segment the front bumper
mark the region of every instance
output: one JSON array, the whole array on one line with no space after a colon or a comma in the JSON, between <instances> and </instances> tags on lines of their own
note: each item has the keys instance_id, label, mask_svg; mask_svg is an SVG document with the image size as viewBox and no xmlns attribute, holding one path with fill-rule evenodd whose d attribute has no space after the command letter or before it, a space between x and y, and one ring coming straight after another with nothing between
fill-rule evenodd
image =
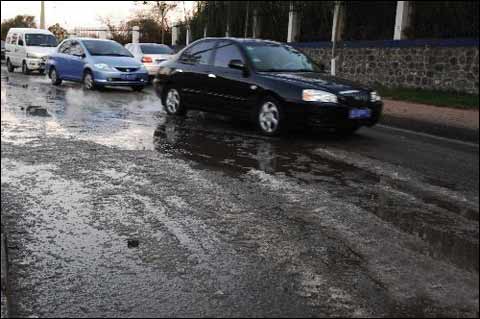
<instances>
[{"instance_id":1,"label":"front bumper","mask_svg":"<svg viewBox=\"0 0 480 319\"><path fill-rule=\"evenodd\" d=\"M372 126L378 123L381 117L383 109L383 102L373 102L360 108L369 108L371 111L371 115L369 118L359 119L350 119L349 117L350 109L359 108L341 104L323 104L300 102L302 103L295 103L287 107L287 115L293 125L305 125L314 127L333 128L337 128L349 126Z\"/></svg>"},{"instance_id":2,"label":"front bumper","mask_svg":"<svg viewBox=\"0 0 480 319\"><path fill-rule=\"evenodd\" d=\"M29 70L45 70L46 65L45 63L45 59L39 58L27 58L25 61Z\"/></svg>"},{"instance_id":3,"label":"front bumper","mask_svg":"<svg viewBox=\"0 0 480 319\"><path fill-rule=\"evenodd\" d=\"M94 81L97 85L106 86L146 86L149 81L149 75L146 71L138 72L117 72L101 71L97 70L93 72Z\"/></svg>"}]
</instances>

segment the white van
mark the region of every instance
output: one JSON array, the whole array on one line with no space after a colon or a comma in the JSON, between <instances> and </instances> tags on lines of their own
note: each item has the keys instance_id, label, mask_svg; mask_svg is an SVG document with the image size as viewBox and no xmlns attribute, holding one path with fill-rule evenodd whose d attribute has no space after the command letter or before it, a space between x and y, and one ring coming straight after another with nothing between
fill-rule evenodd
<instances>
[{"instance_id":1,"label":"white van","mask_svg":"<svg viewBox=\"0 0 480 319\"><path fill-rule=\"evenodd\" d=\"M10 28L7 34L5 46L6 52L6 60L8 71L13 72L16 68L21 67L24 74L28 74L32 71L36 70L43 74L45 71L45 65L48 54L53 53L57 44L57 39L50 31L42 29L26 28Z\"/></svg>"}]
</instances>

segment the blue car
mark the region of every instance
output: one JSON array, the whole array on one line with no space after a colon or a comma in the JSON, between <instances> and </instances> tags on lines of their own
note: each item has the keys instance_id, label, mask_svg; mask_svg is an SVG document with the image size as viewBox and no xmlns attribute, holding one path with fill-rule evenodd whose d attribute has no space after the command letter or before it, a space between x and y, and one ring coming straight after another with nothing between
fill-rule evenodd
<instances>
[{"instance_id":1,"label":"blue car","mask_svg":"<svg viewBox=\"0 0 480 319\"><path fill-rule=\"evenodd\" d=\"M108 86L129 86L135 91L140 91L148 84L149 78L148 72L144 65L136 60L130 52L117 42L110 40L83 38L74 38L65 40L58 46L55 53L49 55L46 66L46 69L53 85L60 85L63 80L70 81L82 82L85 89L90 90L98 89Z\"/></svg>"}]
</instances>

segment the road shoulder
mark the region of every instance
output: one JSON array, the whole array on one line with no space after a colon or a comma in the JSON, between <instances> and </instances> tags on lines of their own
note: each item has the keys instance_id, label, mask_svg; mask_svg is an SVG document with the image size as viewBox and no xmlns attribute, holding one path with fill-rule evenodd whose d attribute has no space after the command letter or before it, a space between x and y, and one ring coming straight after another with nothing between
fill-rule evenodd
<instances>
[{"instance_id":1,"label":"road shoulder","mask_svg":"<svg viewBox=\"0 0 480 319\"><path fill-rule=\"evenodd\" d=\"M381 123L390 126L439 136L454 139L475 143L479 144L479 111L475 110L457 109L433 106L401 101L387 100L384 101L384 116Z\"/></svg>"}]
</instances>

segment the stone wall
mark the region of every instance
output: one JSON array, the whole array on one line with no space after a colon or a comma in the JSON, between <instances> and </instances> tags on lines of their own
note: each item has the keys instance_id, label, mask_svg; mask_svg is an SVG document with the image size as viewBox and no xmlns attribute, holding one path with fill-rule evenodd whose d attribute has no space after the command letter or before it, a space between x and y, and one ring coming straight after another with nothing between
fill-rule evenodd
<instances>
[{"instance_id":1,"label":"stone wall","mask_svg":"<svg viewBox=\"0 0 480 319\"><path fill-rule=\"evenodd\" d=\"M351 47L347 44L339 45L339 60L337 64L337 75L344 78L370 85L380 84L389 87L402 87L465 92L479 94L479 59L478 40L473 40L473 45L463 46L448 46L416 45L419 41L403 47L396 43L396 47L389 46L390 40L384 47L376 41L373 46L357 47ZM322 43L306 45L299 43L296 47L308 54L316 61L325 65L330 70L331 49L330 44Z\"/></svg>"}]
</instances>

